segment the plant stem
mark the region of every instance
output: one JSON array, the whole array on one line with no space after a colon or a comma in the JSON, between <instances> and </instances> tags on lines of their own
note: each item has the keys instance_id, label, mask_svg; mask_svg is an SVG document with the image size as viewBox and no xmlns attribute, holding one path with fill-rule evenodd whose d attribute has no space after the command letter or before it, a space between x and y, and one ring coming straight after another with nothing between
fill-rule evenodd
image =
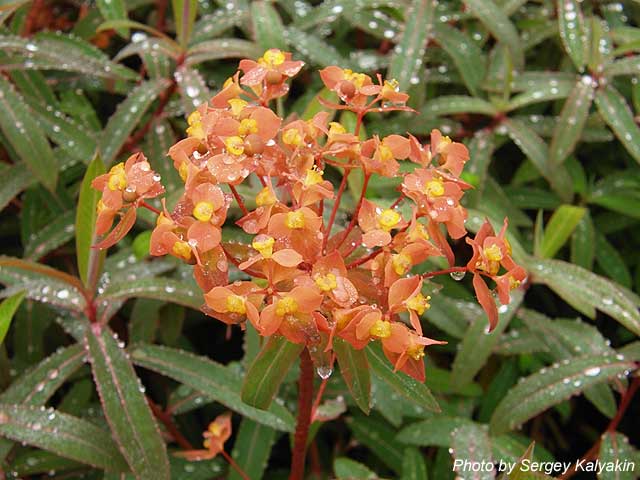
<instances>
[{"instance_id":1,"label":"plant stem","mask_svg":"<svg viewBox=\"0 0 640 480\"><path fill-rule=\"evenodd\" d=\"M360 209L364 200L371 174L365 173L361 194L355 210L348 226L344 231L341 239L335 247L336 251L348 237L350 232L355 226L357 222Z\"/></svg>"},{"instance_id":2,"label":"plant stem","mask_svg":"<svg viewBox=\"0 0 640 480\"><path fill-rule=\"evenodd\" d=\"M160 210L157 209L145 201L140 202L140 206L145 208L158 215L161 213Z\"/></svg>"},{"instance_id":3,"label":"plant stem","mask_svg":"<svg viewBox=\"0 0 640 480\"><path fill-rule=\"evenodd\" d=\"M248 476L242 469L233 459L228 453L223 450L222 449L221 454L229 464L232 468L234 468L243 479L244 480L250 480Z\"/></svg>"},{"instance_id":4,"label":"plant stem","mask_svg":"<svg viewBox=\"0 0 640 480\"><path fill-rule=\"evenodd\" d=\"M291 472L288 480L302 480L304 476L307 439L311 420L311 415L313 396L313 366L310 355L306 347L301 354L298 400L298 414L294 439L294 447L292 457Z\"/></svg>"},{"instance_id":5,"label":"plant stem","mask_svg":"<svg viewBox=\"0 0 640 480\"><path fill-rule=\"evenodd\" d=\"M467 272L467 269L468 270L466 266L461 266L459 267L454 267L447 269L430 272L429 272L422 274L423 278L429 278L440 275L453 273L456 272Z\"/></svg>"},{"instance_id":6,"label":"plant stem","mask_svg":"<svg viewBox=\"0 0 640 480\"><path fill-rule=\"evenodd\" d=\"M229 187L240 208L243 213L243 215L247 215L249 213L242 199L242 198L236 189L233 185L229 185Z\"/></svg>"},{"instance_id":7,"label":"plant stem","mask_svg":"<svg viewBox=\"0 0 640 480\"><path fill-rule=\"evenodd\" d=\"M174 423L170 414L164 411L160 406L156 404L147 396L147 401L155 417L163 423L173 438L180 447L186 450L191 450L194 448L189 441L183 436Z\"/></svg>"},{"instance_id":8,"label":"plant stem","mask_svg":"<svg viewBox=\"0 0 640 480\"><path fill-rule=\"evenodd\" d=\"M322 251L324 252L326 248L327 242L330 235L341 200L344 191L347 185L349 175L351 171L350 169L345 169L338 191L336 196L327 227L324 232L324 235L322 247Z\"/></svg>"}]
</instances>

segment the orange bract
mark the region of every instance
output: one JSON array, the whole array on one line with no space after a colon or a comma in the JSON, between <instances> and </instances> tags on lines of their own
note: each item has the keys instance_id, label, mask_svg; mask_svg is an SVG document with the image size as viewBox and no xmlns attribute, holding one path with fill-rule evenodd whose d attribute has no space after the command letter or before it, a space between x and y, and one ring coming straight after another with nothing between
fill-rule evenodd
<instances>
[{"instance_id":1,"label":"orange bract","mask_svg":"<svg viewBox=\"0 0 640 480\"><path fill-rule=\"evenodd\" d=\"M259 60L241 60L238 72L226 81L220 93L188 116L187 137L174 145L168 153L184 183L184 192L171 211L164 207L151 238L151 255L171 255L194 266L194 275L205 296L204 312L228 324L245 326L247 319L262 336L281 335L294 342L325 351L332 351L334 338L342 338L358 350L377 340L395 369L424 380L424 347L442 342L423 336L423 320L431 304L426 277L436 273L415 274L413 269L432 257L445 257L452 267L456 258L447 240L465 237L467 212L460 200L470 185L459 178L470 155L466 147L433 130L426 145L412 135L396 134L360 139L360 125L367 112L409 111L407 94L399 91L398 82L330 66L319 72L326 87L339 95L339 104L320 99L326 110L351 110L357 117L355 132L338 122L331 122L332 114L325 110L305 120L294 116L283 119L272 110L271 101L288 93L288 80L304 66L288 53L270 48ZM525 280L526 272L514 262L505 235L506 224L497 236L487 222L470 243L474 253L465 270L474 273L473 284L479 301L487 313L492 329L497 321L497 307L484 278L494 280L501 303L509 302L509 291ZM104 193L99 208L97 232L106 233L118 213L127 208L126 228L133 224L136 208L163 191L144 156L137 154L93 182ZM378 176L398 179L400 195L393 204L366 199L368 181ZM187 456L215 456L228 436L228 417L213 422L221 433L207 435L208 449ZM230 217L251 238L247 241L224 242L222 232ZM344 210L343 194L356 169L363 174L351 187L362 184L350 209ZM100 246L109 246L127 233L125 228L115 229ZM342 175L342 183L336 188L332 180ZM230 269L240 281L229 282Z\"/></svg>"}]
</instances>

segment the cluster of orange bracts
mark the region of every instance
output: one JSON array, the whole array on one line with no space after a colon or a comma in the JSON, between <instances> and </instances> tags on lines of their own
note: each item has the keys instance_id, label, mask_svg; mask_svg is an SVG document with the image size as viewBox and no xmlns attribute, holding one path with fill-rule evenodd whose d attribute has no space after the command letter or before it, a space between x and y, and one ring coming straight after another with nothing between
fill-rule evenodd
<instances>
[{"instance_id":1,"label":"cluster of orange bracts","mask_svg":"<svg viewBox=\"0 0 640 480\"><path fill-rule=\"evenodd\" d=\"M300 70L304 63L291 60L291 55L272 48L257 61L241 60L239 72L227 81L221 91L189 116L187 136L168 151L185 185L184 194L170 213L165 206L151 237L151 255L172 255L194 266L196 280L205 293L204 312L228 324L243 324L247 319L261 335L283 335L289 340L329 351L336 336L362 349L372 340L379 340L387 357L397 369L424 380L424 346L441 342L423 336L420 317L429 307L430 296L423 294L423 276L410 274L413 267L434 256L445 256L452 266L455 260L445 234L456 240L467 234L464 223L467 215L459 200L470 186L459 178L468 156L467 148L434 130L426 147L413 136L392 135L361 140L358 132L365 113L410 110L405 104L409 96L398 91L397 83L332 66L319 72L326 87L337 94L339 104L321 100L325 109L306 121L298 118L282 119L269 108L269 102L288 93L287 80ZM142 154L137 154L93 181L104 194L98 208L98 233L107 233L117 213L122 215L120 222L98 245L104 249L121 239L135 222L135 209L164 190ZM496 236L487 222L474 240L467 239L475 252L466 269L474 273L473 286L493 328L498 319L495 301L484 279L496 281L500 302L509 302L509 291L525 279L526 272L514 263L504 229ZM400 196L388 209L364 198L370 176L402 177ZM355 169L363 172L362 194L346 226L335 222L348 177ZM251 244L221 242L221 232L234 197L244 215L235 223L253 237ZM358 116L355 133L331 119L337 110L350 110ZM326 166L343 170L343 181L338 189L323 177ZM228 283L229 262L245 273L247 280ZM244 200L235 187L242 183L254 187L255 198ZM411 218L404 218L396 207L402 202L410 202ZM401 160L409 160L415 167L411 173L400 173Z\"/></svg>"}]
</instances>

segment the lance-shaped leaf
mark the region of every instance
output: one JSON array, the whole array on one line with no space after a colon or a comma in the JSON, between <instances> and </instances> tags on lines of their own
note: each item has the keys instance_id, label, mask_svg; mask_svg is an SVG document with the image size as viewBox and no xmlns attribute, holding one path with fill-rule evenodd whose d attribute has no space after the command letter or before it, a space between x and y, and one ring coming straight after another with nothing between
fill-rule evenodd
<instances>
[{"instance_id":1,"label":"lance-shaped leaf","mask_svg":"<svg viewBox=\"0 0 640 480\"><path fill-rule=\"evenodd\" d=\"M534 283L543 283L553 290L574 308L591 318L595 318L595 310L597 309L609 315L635 334L640 335L640 298L633 292L607 279L575 265L559 260L535 260L530 258L526 262L526 266L531 274Z\"/></svg>"},{"instance_id":2,"label":"lance-shaped leaf","mask_svg":"<svg viewBox=\"0 0 640 480\"><path fill-rule=\"evenodd\" d=\"M19 292L3 300L0 304L0 344L1 346L7 333L12 320L15 313L24 299L25 292Z\"/></svg>"},{"instance_id":3,"label":"lance-shaped leaf","mask_svg":"<svg viewBox=\"0 0 640 480\"><path fill-rule=\"evenodd\" d=\"M615 61L607 65L604 70L604 75L611 77L619 75L637 75L640 70L640 55L634 55L634 56L622 58Z\"/></svg>"},{"instance_id":4,"label":"lance-shaped leaf","mask_svg":"<svg viewBox=\"0 0 640 480\"><path fill-rule=\"evenodd\" d=\"M143 82L131 91L125 100L119 104L115 112L109 119L104 131L101 135L101 139L98 148L104 162L107 166L111 165L116 158L121 148L131 133L136 127L147 110L160 93L166 89L168 85L167 81L162 79Z\"/></svg>"},{"instance_id":5,"label":"lance-shaped leaf","mask_svg":"<svg viewBox=\"0 0 640 480\"><path fill-rule=\"evenodd\" d=\"M595 255L595 232L591 216L588 210L578 223L572 235L571 242L571 262L591 271Z\"/></svg>"},{"instance_id":6,"label":"lance-shaped leaf","mask_svg":"<svg viewBox=\"0 0 640 480\"><path fill-rule=\"evenodd\" d=\"M577 0L557 0L556 4L558 15L558 25L561 40L566 51L570 57L578 71L582 71L587 62L590 46L590 42L588 36L588 32L580 4Z\"/></svg>"},{"instance_id":7,"label":"lance-shaped leaf","mask_svg":"<svg viewBox=\"0 0 640 480\"><path fill-rule=\"evenodd\" d=\"M284 35L285 28L277 11L271 2L263 1L255 1L251 3L251 14L253 34L255 41L263 51L271 48L286 49L286 43Z\"/></svg>"},{"instance_id":8,"label":"lance-shaped leaf","mask_svg":"<svg viewBox=\"0 0 640 480\"><path fill-rule=\"evenodd\" d=\"M258 423L248 418L244 418L241 422L237 437L234 444L232 455L235 460L247 477L253 480L261 480L263 476L274 443L276 439L276 430L267 426ZM234 469L230 471L229 480L243 480L239 473Z\"/></svg>"},{"instance_id":9,"label":"lance-shaped leaf","mask_svg":"<svg viewBox=\"0 0 640 480\"><path fill-rule=\"evenodd\" d=\"M568 155L572 153L582 134L583 129L588 118L589 112L594 96L594 87L590 76L584 76L578 81L565 102L559 118L555 128L549 150L551 165L557 165L562 164Z\"/></svg>"},{"instance_id":10,"label":"lance-shaped leaf","mask_svg":"<svg viewBox=\"0 0 640 480\"><path fill-rule=\"evenodd\" d=\"M226 9L219 9L212 13L201 16L194 26L191 38L192 43L196 44L203 41L220 36L224 32L242 24L247 20L249 10L242 2L235 2L234 8L230 10Z\"/></svg>"},{"instance_id":11,"label":"lance-shaped leaf","mask_svg":"<svg viewBox=\"0 0 640 480\"><path fill-rule=\"evenodd\" d=\"M232 58L258 58L262 53L255 43L246 40L231 38L222 38L213 40L200 42L189 48L185 62L187 66L193 65L207 61Z\"/></svg>"},{"instance_id":12,"label":"lance-shaped leaf","mask_svg":"<svg viewBox=\"0 0 640 480\"><path fill-rule=\"evenodd\" d=\"M24 259L35 260L39 260L48 253L63 245L73 238L74 234L74 214L73 210L69 210L56 218L41 229L30 235L25 246L24 255Z\"/></svg>"},{"instance_id":13,"label":"lance-shaped leaf","mask_svg":"<svg viewBox=\"0 0 640 480\"><path fill-rule=\"evenodd\" d=\"M337 458L334 462L334 472L338 479L368 479L375 480L379 478L377 475L366 466L361 463L355 461L348 458Z\"/></svg>"},{"instance_id":14,"label":"lance-shaped leaf","mask_svg":"<svg viewBox=\"0 0 640 480\"><path fill-rule=\"evenodd\" d=\"M97 5L100 12L105 20L127 20L127 12L125 2L124 0L97 0ZM117 28L118 33L124 37L127 37L129 33L128 29L123 27Z\"/></svg>"},{"instance_id":15,"label":"lance-shaped leaf","mask_svg":"<svg viewBox=\"0 0 640 480\"><path fill-rule=\"evenodd\" d=\"M47 139L35 120L34 115L26 105L22 97L4 77L0 76L0 128L9 143L34 176L50 190L54 191L57 181L58 165Z\"/></svg>"},{"instance_id":16,"label":"lance-shaped leaf","mask_svg":"<svg viewBox=\"0 0 640 480\"><path fill-rule=\"evenodd\" d=\"M553 365L529 376L512 388L494 411L490 424L491 429L494 434L503 433L516 428L536 415L594 385L600 384L635 368L635 364L628 360L619 360L614 356L587 356L573 359L571 362Z\"/></svg>"},{"instance_id":17,"label":"lance-shaped leaf","mask_svg":"<svg viewBox=\"0 0 640 480\"><path fill-rule=\"evenodd\" d=\"M465 0L465 3L473 15L480 20L496 39L505 44L509 50L513 59L516 70L522 70L524 63L524 51L517 31L502 8L498 7L492 0Z\"/></svg>"},{"instance_id":18,"label":"lance-shaped leaf","mask_svg":"<svg viewBox=\"0 0 640 480\"><path fill-rule=\"evenodd\" d=\"M402 465L402 473L401 480L427 480L428 478L424 455L416 448L407 448L404 453Z\"/></svg>"},{"instance_id":19,"label":"lance-shaped leaf","mask_svg":"<svg viewBox=\"0 0 640 480\"><path fill-rule=\"evenodd\" d=\"M125 352L116 339L109 327L93 324L86 334L86 344L95 382L106 418L121 452L137 478L145 480L170 479L169 464L165 445L155 420L145 398L141 384Z\"/></svg>"},{"instance_id":20,"label":"lance-shaped leaf","mask_svg":"<svg viewBox=\"0 0 640 480\"><path fill-rule=\"evenodd\" d=\"M303 349L302 345L292 343L280 336L271 336L254 361L246 374L241 396L243 401L249 405L263 410L269 407L287 373Z\"/></svg>"},{"instance_id":21,"label":"lance-shaped leaf","mask_svg":"<svg viewBox=\"0 0 640 480\"><path fill-rule=\"evenodd\" d=\"M144 278L133 281L129 281L115 282L109 285L99 297L103 300L125 300L129 298L145 298L168 301L189 307L198 310L204 303L201 290L195 284L162 277L157 278Z\"/></svg>"},{"instance_id":22,"label":"lance-shaped leaf","mask_svg":"<svg viewBox=\"0 0 640 480\"><path fill-rule=\"evenodd\" d=\"M29 170L22 162L12 165L4 164L0 165L0 212L6 207L9 202L34 182L35 179Z\"/></svg>"},{"instance_id":23,"label":"lance-shaped leaf","mask_svg":"<svg viewBox=\"0 0 640 480\"><path fill-rule=\"evenodd\" d=\"M201 104L208 101L211 97L211 95L204 79L197 70L185 66L181 66L176 72L174 76L178 85L185 115L187 116L196 108Z\"/></svg>"},{"instance_id":24,"label":"lance-shaped leaf","mask_svg":"<svg viewBox=\"0 0 640 480\"><path fill-rule=\"evenodd\" d=\"M605 467L602 472L598 474L598 480L633 480L637 478L637 472L634 471L637 463L635 461L634 470L627 468L615 468L615 465L629 465L625 462L633 461L635 455L637 459L637 453L625 435L617 432L605 432L601 438L600 448L598 458L601 465Z\"/></svg>"},{"instance_id":25,"label":"lance-shaped leaf","mask_svg":"<svg viewBox=\"0 0 640 480\"><path fill-rule=\"evenodd\" d=\"M462 460L463 464L468 460L472 464L478 464L492 461L492 454L491 445L488 434L488 430L486 426L473 423L468 423L457 428L451 432L452 442L453 456L455 460ZM487 471L483 470L470 472L463 469L457 469L458 476L463 479L484 480L495 478L495 470Z\"/></svg>"},{"instance_id":26,"label":"lance-shaped leaf","mask_svg":"<svg viewBox=\"0 0 640 480\"><path fill-rule=\"evenodd\" d=\"M201 398L204 395L257 422L280 430L291 431L294 427L294 420L290 413L281 405L275 403L266 411L254 408L244 403L240 398L241 378L221 365L206 358L173 348L148 345L138 345L130 352L135 364L167 376L196 390Z\"/></svg>"},{"instance_id":27,"label":"lance-shaped leaf","mask_svg":"<svg viewBox=\"0 0 640 480\"><path fill-rule=\"evenodd\" d=\"M374 417L367 417L361 414L359 414L347 420L348 424L356 439L367 447L384 463L398 474L402 474L403 449L403 445L394 438L395 430L383 421Z\"/></svg>"},{"instance_id":28,"label":"lance-shaped leaf","mask_svg":"<svg viewBox=\"0 0 640 480\"><path fill-rule=\"evenodd\" d=\"M109 471L119 472L128 471L127 466L116 445L107 431L97 427L93 423L50 409L45 409L38 407L0 403L0 435L15 441L22 442L79 462Z\"/></svg>"},{"instance_id":29,"label":"lance-shaped leaf","mask_svg":"<svg viewBox=\"0 0 640 480\"><path fill-rule=\"evenodd\" d=\"M349 390L356 403L362 411L368 414L370 410L371 396L371 381L368 362L366 354L364 350L357 350L342 339L335 339L333 349L337 358L341 374L346 383Z\"/></svg>"},{"instance_id":30,"label":"lance-shaped leaf","mask_svg":"<svg viewBox=\"0 0 640 480\"><path fill-rule=\"evenodd\" d=\"M422 65L428 38L432 33L435 8L435 0L412 0L410 6L406 12L404 28L401 41L396 47L392 56L388 73L388 78L395 78L399 83L401 89L405 91L415 82L416 76Z\"/></svg>"},{"instance_id":31,"label":"lance-shaped leaf","mask_svg":"<svg viewBox=\"0 0 640 480\"><path fill-rule=\"evenodd\" d=\"M422 115L428 116L430 115L437 116L461 113L474 113L481 114L493 117L499 113L498 109L493 105L485 100L477 98L460 95L446 95L433 99L426 103L422 110Z\"/></svg>"},{"instance_id":32,"label":"lance-shaped leaf","mask_svg":"<svg viewBox=\"0 0 640 480\"><path fill-rule=\"evenodd\" d=\"M539 255L544 258L552 258L565 243L569 238L587 210L582 207L576 207L572 205L561 205L553 214L545 228L544 234L540 248Z\"/></svg>"},{"instance_id":33,"label":"lance-shaped leaf","mask_svg":"<svg viewBox=\"0 0 640 480\"><path fill-rule=\"evenodd\" d=\"M397 434L396 439L406 444L421 446L429 446L450 447L452 438L451 433L456 430L466 425L473 424L472 420L461 417L452 417L444 415L437 415L432 418L407 425Z\"/></svg>"},{"instance_id":34,"label":"lance-shaped leaf","mask_svg":"<svg viewBox=\"0 0 640 480\"><path fill-rule=\"evenodd\" d=\"M595 100L599 113L612 130L616 136L635 160L640 163L640 128L636 125L633 114L623 96L611 85L607 85L596 92Z\"/></svg>"},{"instance_id":35,"label":"lance-shaped leaf","mask_svg":"<svg viewBox=\"0 0 640 480\"><path fill-rule=\"evenodd\" d=\"M508 110L512 111L529 105L565 98L569 95L574 85L573 81L565 81L543 80L541 79L531 83L525 91L513 97L508 104Z\"/></svg>"},{"instance_id":36,"label":"lance-shaped leaf","mask_svg":"<svg viewBox=\"0 0 640 480\"><path fill-rule=\"evenodd\" d=\"M178 40L181 46L185 47L189 42L197 13L197 8L198 4L197 0L172 0L172 5L175 21Z\"/></svg>"},{"instance_id":37,"label":"lance-shaped leaf","mask_svg":"<svg viewBox=\"0 0 640 480\"><path fill-rule=\"evenodd\" d=\"M620 284L630 289L632 288L632 281L631 274L624 258L614 245L611 244L602 233L597 232L596 237L595 254L598 265L601 267L605 274Z\"/></svg>"},{"instance_id":38,"label":"lance-shaped leaf","mask_svg":"<svg viewBox=\"0 0 640 480\"><path fill-rule=\"evenodd\" d=\"M342 56L334 47L318 36L310 34L291 26L286 29L286 40L289 46L297 51L306 59L312 63L320 66L339 65L346 67L353 67L352 61Z\"/></svg>"},{"instance_id":39,"label":"lance-shaped leaf","mask_svg":"<svg viewBox=\"0 0 640 480\"><path fill-rule=\"evenodd\" d=\"M384 355L380 346L375 344L371 344L366 347L367 355L370 367L377 376L399 394L406 398L412 402L429 411L440 412L440 407L427 386L402 372L394 372L393 367Z\"/></svg>"}]
</instances>

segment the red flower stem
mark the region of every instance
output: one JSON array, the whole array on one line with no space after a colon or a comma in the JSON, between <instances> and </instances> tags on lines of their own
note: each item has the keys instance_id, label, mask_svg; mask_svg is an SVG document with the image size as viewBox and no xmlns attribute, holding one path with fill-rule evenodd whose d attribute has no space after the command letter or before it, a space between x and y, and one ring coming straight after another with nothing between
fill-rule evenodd
<instances>
[{"instance_id":1,"label":"red flower stem","mask_svg":"<svg viewBox=\"0 0 640 480\"><path fill-rule=\"evenodd\" d=\"M365 173L364 180L360 197L355 210L353 214L350 222L347 228L346 228L340 241L336 246L336 250L340 247L354 227L357 221L360 209L364 200L368 185L371 174Z\"/></svg>"},{"instance_id":2,"label":"red flower stem","mask_svg":"<svg viewBox=\"0 0 640 480\"><path fill-rule=\"evenodd\" d=\"M363 264L377 256L378 254L382 253L383 249L377 249L367 255L357 259L347 265L346 266L347 269L351 269Z\"/></svg>"},{"instance_id":3,"label":"red flower stem","mask_svg":"<svg viewBox=\"0 0 640 480\"><path fill-rule=\"evenodd\" d=\"M467 272L468 270L466 266L464 267L454 267L447 269L430 272L425 273L421 276L424 278L429 278L440 275L453 273L456 272Z\"/></svg>"},{"instance_id":4,"label":"red flower stem","mask_svg":"<svg viewBox=\"0 0 640 480\"><path fill-rule=\"evenodd\" d=\"M157 215L158 215L162 212L151 205L144 201L142 201L139 205L151 211Z\"/></svg>"},{"instance_id":5,"label":"red flower stem","mask_svg":"<svg viewBox=\"0 0 640 480\"><path fill-rule=\"evenodd\" d=\"M249 213L243 202L242 198L237 191L233 185L229 185L229 187L240 208L243 213L243 215L247 215Z\"/></svg>"},{"instance_id":6,"label":"red flower stem","mask_svg":"<svg viewBox=\"0 0 640 480\"><path fill-rule=\"evenodd\" d=\"M294 446L292 454L291 472L288 480L303 480L305 468L306 445L311 419L311 415L313 396L313 366L310 355L306 347L301 354L298 400L298 414L294 439Z\"/></svg>"},{"instance_id":7,"label":"red flower stem","mask_svg":"<svg viewBox=\"0 0 640 480\"><path fill-rule=\"evenodd\" d=\"M350 169L345 169L336 197L327 226L324 232L323 242L322 247L322 251L325 251L327 242L330 235L341 200L344 191L347 185L349 175L351 171Z\"/></svg>"},{"instance_id":8,"label":"red flower stem","mask_svg":"<svg viewBox=\"0 0 640 480\"><path fill-rule=\"evenodd\" d=\"M173 438L180 447L187 450L192 450L193 446L190 443L180 432L174 423L170 414L164 411L147 396L147 401L155 417L163 423Z\"/></svg>"},{"instance_id":9,"label":"red flower stem","mask_svg":"<svg viewBox=\"0 0 640 480\"><path fill-rule=\"evenodd\" d=\"M248 476L241 468L226 451L222 450L221 454L233 469L235 469L238 474L244 479L242 480L251 480Z\"/></svg>"}]
</instances>

